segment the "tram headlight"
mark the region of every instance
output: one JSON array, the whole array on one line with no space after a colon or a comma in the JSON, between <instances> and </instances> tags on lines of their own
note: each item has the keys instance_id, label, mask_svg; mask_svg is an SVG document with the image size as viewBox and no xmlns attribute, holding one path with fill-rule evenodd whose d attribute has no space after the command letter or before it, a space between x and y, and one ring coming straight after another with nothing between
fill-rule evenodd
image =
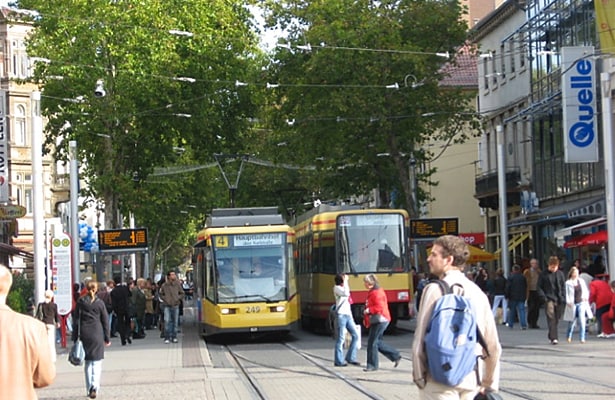
<instances>
[{"instance_id":1,"label":"tram headlight","mask_svg":"<svg viewBox=\"0 0 615 400\"><path fill-rule=\"evenodd\" d=\"M221 307L220 312L222 315L227 315L234 314L236 313L236 309L232 308L222 308Z\"/></svg>"},{"instance_id":2,"label":"tram headlight","mask_svg":"<svg viewBox=\"0 0 615 400\"><path fill-rule=\"evenodd\" d=\"M284 312L285 310L285 306L281 305L276 306L272 307L270 309L271 312Z\"/></svg>"}]
</instances>

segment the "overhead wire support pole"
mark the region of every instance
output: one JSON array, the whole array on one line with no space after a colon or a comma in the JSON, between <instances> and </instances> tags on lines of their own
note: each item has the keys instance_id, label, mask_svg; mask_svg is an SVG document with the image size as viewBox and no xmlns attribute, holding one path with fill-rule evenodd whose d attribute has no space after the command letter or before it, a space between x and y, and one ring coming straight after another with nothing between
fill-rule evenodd
<instances>
[{"instance_id":1,"label":"overhead wire support pole","mask_svg":"<svg viewBox=\"0 0 615 400\"><path fill-rule=\"evenodd\" d=\"M609 58L603 63L605 71L600 74L601 82L602 112L603 138L605 178L605 193L608 237L607 250L607 266L611 281L615 276L615 170L615 160L614 156L615 146L613 135L613 106L612 101L613 91L611 79L615 74L615 58Z\"/></svg>"},{"instance_id":2,"label":"overhead wire support pole","mask_svg":"<svg viewBox=\"0 0 615 400\"><path fill-rule=\"evenodd\" d=\"M504 272L504 276L509 276L510 269L509 262L508 237L507 195L506 178L506 163L505 154L504 131L502 125L497 125L496 129L497 139L497 160L498 182L498 188L500 201L499 206L500 232L501 258L501 264L500 266Z\"/></svg>"}]
</instances>

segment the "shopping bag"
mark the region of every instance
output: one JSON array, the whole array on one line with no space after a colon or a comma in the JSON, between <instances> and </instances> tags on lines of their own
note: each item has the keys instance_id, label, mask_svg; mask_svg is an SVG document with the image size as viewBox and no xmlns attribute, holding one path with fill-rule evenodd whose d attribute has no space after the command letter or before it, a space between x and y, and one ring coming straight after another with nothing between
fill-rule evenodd
<instances>
[{"instance_id":1,"label":"shopping bag","mask_svg":"<svg viewBox=\"0 0 615 400\"><path fill-rule=\"evenodd\" d=\"M72 365L79 366L83 365L85 357L85 352L82 341L79 339L75 341L70 350L68 360Z\"/></svg>"}]
</instances>

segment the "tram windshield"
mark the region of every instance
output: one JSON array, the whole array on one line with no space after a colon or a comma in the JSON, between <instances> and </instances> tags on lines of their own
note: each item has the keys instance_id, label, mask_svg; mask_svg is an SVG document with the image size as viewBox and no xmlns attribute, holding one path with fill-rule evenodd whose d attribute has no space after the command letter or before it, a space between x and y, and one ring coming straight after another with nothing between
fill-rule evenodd
<instances>
[{"instance_id":1,"label":"tram windshield","mask_svg":"<svg viewBox=\"0 0 615 400\"><path fill-rule=\"evenodd\" d=\"M342 271L348 273L400 272L407 269L404 260L405 256L404 245L404 217L400 214L360 214L356 215L342 215L338 217L337 229L338 261Z\"/></svg>"},{"instance_id":2,"label":"tram windshield","mask_svg":"<svg viewBox=\"0 0 615 400\"><path fill-rule=\"evenodd\" d=\"M214 251L215 284L219 303L278 301L286 299L287 276L286 259L286 233L258 233L256 234L220 235L213 237Z\"/></svg>"}]
</instances>

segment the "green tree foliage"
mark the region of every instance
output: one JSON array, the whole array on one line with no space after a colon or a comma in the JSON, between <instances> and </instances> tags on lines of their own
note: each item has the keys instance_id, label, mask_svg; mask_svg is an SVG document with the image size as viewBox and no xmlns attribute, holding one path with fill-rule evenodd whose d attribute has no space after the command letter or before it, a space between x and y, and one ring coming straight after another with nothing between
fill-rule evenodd
<instances>
[{"instance_id":1,"label":"green tree foliage","mask_svg":"<svg viewBox=\"0 0 615 400\"><path fill-rule=\"evenodd\" d=\"M34 282L22 274L13 274L13 283L7 297L7 305L13 310L20 313L30 313L32 310L32 299L34 295Z\"/></svg>"},{"instance_id":2,"label":"green tree foliage","mask_svg":"<svg viewBox=\"0 0 615 400\"><path fill-rule=\"evenodd\" d=\"M373 188L379 188L382 205L390 204L389 194L398 193L396 205L413 209L408 163L412 157L419 163L428 161L433 154L424 144L431 140L464 140L459 128L462 122L469 119L468 98L459 90L440 87L444 62L455 62L436 54L449 52L453 58L457 48L464 43L467 27L461 18L463 10L456 1L413 0L379 1L332 0L288 1L272 0L263 2L267 12L269 26L276 26L288 31L288 37L280 41L291 48L277 47L270 66L268 80L281 85L275 88L272 110L268 122L278 132L270 137L270 147L281 141L288 144L275 153L278 160L317 166L317 174L303 176L307 194L316 193L323 199L337 199L368 192ZM435 112L446 116L425 117ZM430 179L428 172L418 178Z\"/></svg>"},{"instance_id":3,"label":"green tree foliage","mask_svg":"<svg viewBox=\"0 0 615 400\"><path fill-rule=\"evenodd\" d=\"M243 136L256 107L251 89L237 90L235 80L249 80L258 69L258 41L250 23L251 15L241 0L157 0L145 1L123 0L22 0L20 8L36 11L32 19L35 29L28 43L28 56L50 60L37 63L33 80L43 87L42 112L46 120L46 151L54 150L57 160L68 160L68 142L75 139L78 145L81 179L87 182L87 189L82 188L81 195L104 200L106 229L119 227L118 211L126 217L130 211L135 213L138 225L150 227L150 237L158 238L160 247L166 247L169 241L184 238L179 232L214 205L221 205L219 193L226 193L223 184L211 180L212 173L205 171L166 178L151 176L155 168L178 164L197 165L212 161L214 153L241 152L244 141ZM105 96L96 96L94 90L99 79L104 87ZM199 209L183 215L186 205L195 205Z\"/></svg>"}]
</instances>

